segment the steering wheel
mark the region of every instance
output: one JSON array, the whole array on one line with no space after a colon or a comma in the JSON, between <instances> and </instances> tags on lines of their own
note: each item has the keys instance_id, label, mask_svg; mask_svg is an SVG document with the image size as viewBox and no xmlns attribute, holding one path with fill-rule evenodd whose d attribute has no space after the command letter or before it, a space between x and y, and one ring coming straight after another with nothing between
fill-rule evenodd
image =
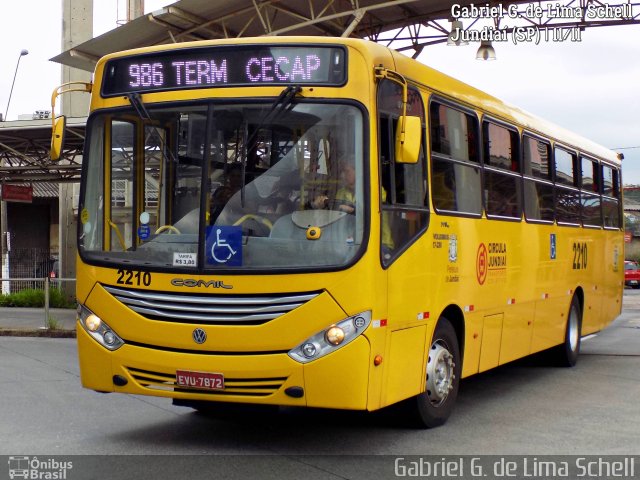
<instances>
[{"instance_id":1,"label":"steering wheel","mask_svg":"<svg viewBox=\"0 0 640 480\"><path fill-rule=\"evenodd\" d=\"M273 228L273 223L266 218L253 214L246 214L236 221L232 226L237 226L242 224L248 220L254 220L264 225L271 231Z\"/></svg>"},{"instance_id":2,"label":"steering wheel","mask_svg":"<svg viewBox=\"0 0 640 480\"><path fill-rule=\"evenodd\" d=\"M175 227L171 225L162 225L164 226L160 226L156 231L155 234L159 234L163 232L168 230L169 231L176 234L181 234L181 232Z\"/></svg>"}]
</instances>

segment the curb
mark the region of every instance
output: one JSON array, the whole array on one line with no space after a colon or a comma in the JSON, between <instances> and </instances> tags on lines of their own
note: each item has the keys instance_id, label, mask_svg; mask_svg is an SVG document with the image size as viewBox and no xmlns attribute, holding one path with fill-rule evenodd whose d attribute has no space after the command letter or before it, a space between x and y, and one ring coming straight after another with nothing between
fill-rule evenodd
<instances>
[{"instance_id":1,"label":"curb","mask_svg":"<svg viewBox=\"0 0 640 480\"><path fill-rule=\"evenodd\" d=\"M0 328L0 337L6 336L17 337L63 338L76 338L76 330L62 330L40 329L4 329Z\"/></svg>"}]
</instances>

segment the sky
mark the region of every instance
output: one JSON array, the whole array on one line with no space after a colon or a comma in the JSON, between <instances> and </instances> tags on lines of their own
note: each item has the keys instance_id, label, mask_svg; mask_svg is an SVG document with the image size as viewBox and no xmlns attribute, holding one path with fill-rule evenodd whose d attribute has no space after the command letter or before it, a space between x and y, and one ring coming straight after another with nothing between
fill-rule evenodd
<instances>
[{"instance_id":1,"label":"sky","mask_svg":"<svg viewBox=\"0 0 640 480\"><path fill-rule=\"evenodd\" d=\"M494 42L497 61L478 61L474 58L479 43L458 47L442 45L427 47L419 57L420 61L536 115L575 132L609 148L637 147L623 150L623 183L640 185L640 25L588 29L584 31L580 42L554 42L535 44L503 42ZM21 114L29 114L37 110L50 110L51 91L60 83L60 66L48 60L61 52L62 0L21 0L17 2L4 0L0 7L0 31L3 39L0 43L0 61L4 68L0 69L0 111L4 116L20 51L27 48L29 55L21 57L7 118L14 121ZM94 37L118 26L116 20L124 17L124 0L95 0L94 5ZM145 11L152 11L174 2L165 0L145 0Z\"/></svg>"}]
</instances>

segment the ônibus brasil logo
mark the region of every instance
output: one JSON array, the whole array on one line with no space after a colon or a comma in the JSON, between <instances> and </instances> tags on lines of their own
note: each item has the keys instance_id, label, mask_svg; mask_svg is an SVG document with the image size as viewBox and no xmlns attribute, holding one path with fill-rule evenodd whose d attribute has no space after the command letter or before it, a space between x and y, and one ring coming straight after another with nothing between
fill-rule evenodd
<instances>
[{"instance_id":1,"label":"\u00f4nibus brasil logo","mask_svg":"<svg viewBox=\"0 0 640 480\"><path fill-rule=\"evenodd\" d=\"M26 456L9 456L8 463L10 479L20 478L29 479L40 479L63 480L67 479L67 471L73 468L72 461L60 461L55 459L49 458L41 460L34 456L33 458Z\"/></svg>"}]
</instances>

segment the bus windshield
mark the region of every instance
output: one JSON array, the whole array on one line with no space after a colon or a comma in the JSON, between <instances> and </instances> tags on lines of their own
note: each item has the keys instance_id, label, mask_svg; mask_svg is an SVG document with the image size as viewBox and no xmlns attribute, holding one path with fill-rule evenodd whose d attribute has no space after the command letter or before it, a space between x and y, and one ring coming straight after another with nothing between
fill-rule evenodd
<instances>
[{"instance_id":1,"label":"bus windshield","mask_svg":"<svg viewBox=\"0 0 640 480\"><path fill-rule=\"evenodd\" d=\"M286 104L233 101L228 103L149 105L134 109L95 113L90 120L85 151L85 185L81 198L79 250L85 260L100 263L169 269L273 269L341 267L352 262L362 246L365 228L363 122L361 110L353 105L301 102Z\"/></svg>"}]
</instances>

